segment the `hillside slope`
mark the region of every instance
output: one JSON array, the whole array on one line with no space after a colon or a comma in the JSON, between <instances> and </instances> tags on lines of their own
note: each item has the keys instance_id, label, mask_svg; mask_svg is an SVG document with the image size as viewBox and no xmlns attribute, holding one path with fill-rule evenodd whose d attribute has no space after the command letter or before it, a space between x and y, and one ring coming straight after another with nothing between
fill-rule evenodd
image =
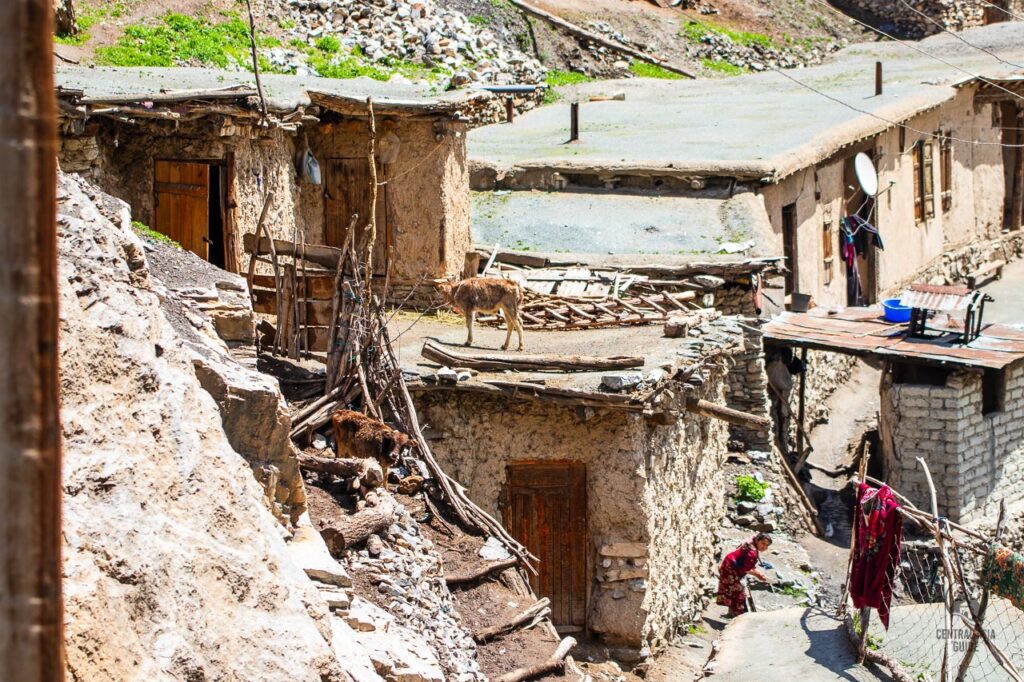
<instances>
[{"instance_id":1,"label":"hillside slope","mask_svg":"<svg viewBox=\"0 0 1024 682\"><path fill-rule=\"evenodd\" d=\"M394 77L431 81L440 89L472 82L527 83L544 81L546 70L555 72L552 80L559 82L560 72L575 72L598 78L646 75L665 77L667 73L631 62L612 50L583 42L539 18L528 16L507 0L253 0L263 69L278 72L316 73L336 77L368 76L384 80ZM847 19L807 0L683 0L676 8L663 8L646 0L529 0L532 4L600 35L654 55L701 76L721 76L774 67L788 68L817 62L848 43L866 37ZM249 68L244 4L234 0L78 0L76 5L80 34L58 38L58 55L68 61L117 65L207 64L225 68Z\"/></svg>"}]
</instances>

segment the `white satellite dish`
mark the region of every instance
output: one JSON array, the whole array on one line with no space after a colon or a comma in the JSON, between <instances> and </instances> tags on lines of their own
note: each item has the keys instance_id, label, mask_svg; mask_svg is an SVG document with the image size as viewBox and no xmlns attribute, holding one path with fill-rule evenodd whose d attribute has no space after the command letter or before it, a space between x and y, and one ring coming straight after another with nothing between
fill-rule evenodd
<instances>
[{"instance_id":1,"label":"white satellite dish","mask_svg":"<svg viewBox=\"0 0 1024 682\"><path fill-rule=\"evenodd\" d=\"M870 197L874 197L878 192L879 187L877 171L870 157L864 153L858 153L855 158L854 163L856 176L863 191Z\"/></svg>"}]
</instances>

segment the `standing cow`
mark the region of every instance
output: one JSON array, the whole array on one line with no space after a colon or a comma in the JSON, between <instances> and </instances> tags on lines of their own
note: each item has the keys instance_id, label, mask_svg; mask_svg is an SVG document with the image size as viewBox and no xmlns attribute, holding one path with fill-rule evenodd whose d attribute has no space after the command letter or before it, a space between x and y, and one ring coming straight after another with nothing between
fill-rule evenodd
<instances>
[{"instance_id":1,"label":"standing cow","mask_svg":"<svg viewBox=\"0 0 1024 682\"><path fill-rule=\"evenodd\" d=\"M409 436L388 426L382 422L358 412L350 410L337 410L331 418L338 457L353 458L373 458L379 462L383 471L384 482L386 486L389 467L398 462L400 451L411 443Z\"/></svg>"},{"instance_id":2,"label":"standing cow","mask_svg":"<svg viewBox=\"0 0 1024 682\"><path fill-rule=\"evenodd\" d=\"M524 330L520 311L524 296L522 290L518 283L507 279L488 277L475 277L456 282L449 280L441 280L437 282L438 287L454 310L464 316L468 330L468 337L465 345L470 346L473 342L473 326L476 312L495 313L500 310L504 316L507 328L507 335L501 350L507 350L510 344L513 330L517 333L519 351L524 350Z\"/></svg>"}]
</instances>

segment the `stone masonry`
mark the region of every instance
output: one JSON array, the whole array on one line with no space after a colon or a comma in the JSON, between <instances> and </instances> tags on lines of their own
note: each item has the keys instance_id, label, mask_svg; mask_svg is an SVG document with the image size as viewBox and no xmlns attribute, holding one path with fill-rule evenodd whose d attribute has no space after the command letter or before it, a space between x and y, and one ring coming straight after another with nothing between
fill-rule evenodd
<instances>
[{"instance_id":1,"label":"stone masonry","mask_svg":"<svg viewBox=\"0 0 1024 682\"><path fill-rule=\"evenodd\" d=\"M972 521L993 513L1002 498L1009 504L1024 499L1024 363L1005 369L1005 399L999 410L983 414L983 377L979 370L959 370L949 376L944 386L893 383L888 372L882 381L882 433L891 432L891 446L884 448L887 452L885 464L888 479L893 486L923 509L930 505L926 478L915 458L922 457L927 461L937 489L940 512L959 522Z\"/></svg>"},{"instance_id":2,"label":"stone masonry","mask_svg":"<svg viewBox=\"0 0 1024 682\"><path fill-rule=\"evenodd\" d=\"M916 0L906 3L896 0L846 0L845 4L876 17L882 29L894 33L899 37L920 38L938 33L943 30L958 31L984 25L993 21L1006 21L1011 19L1010 15L990 5L997 5L1011 13L1020 13L1024 7L1022 0L994 0L983 2L979 0Z\"/></svg>"}]
</instances>

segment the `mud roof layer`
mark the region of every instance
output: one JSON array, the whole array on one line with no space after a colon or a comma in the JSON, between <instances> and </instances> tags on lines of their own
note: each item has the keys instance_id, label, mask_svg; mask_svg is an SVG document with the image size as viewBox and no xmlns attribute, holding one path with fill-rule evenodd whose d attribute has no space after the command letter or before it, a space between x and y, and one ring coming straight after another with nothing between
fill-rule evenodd
<instances>
[{"instance_id":1,"label":"mud roof layer","mask_svg":"<svg viewBox=\"0 0 1024 682\"><path fill-rule=\"evenodd\" d=\"M908 325L886 322L879 308L851 308L831 316L823 307L808 313L785 312L774 318L762 328L764 341L776 344L921 364L942 365L955 365L978 368L1001 369L1024 359L1024 331L1012 327L995 324L984 325L980 336L966 345L956 342L959 333L945 334L935 339L909 338L907 334ZM938 327L929 321L929 327Z\"/></svg>"},{"instance_id":2,"label":"mud roof layer","mask_svg":"<svg viewBox=\"0 0 1024 682\"><path fill-rule=\"evenodd\" d=\"M75 94L77 100L86 104L120 104L146 102L168 104L196 99L238 99L256 96L256 85L253 73L188 67L152 68L59 66L56 70L55 81L59 92ZM425 88L409 83L382 82L367 78L341 79L275 74L262 74L261 79L270 110L277 113L290 112L314 103L349 114L348 109L363 108L367 98L373 98L376 112L402 114L454 113L468 102L487 94L473 91L460 91L437 96L428 94Z\"/></svg>"},{"instance_id":3,"label":"mud roof layer","mask_svg":"<svg viewBox=\"0 0 1024 682\"><path fill-rule=\"evenodd\" d=\"M519 191L474 192L472 198L474 240L483 244L498 244L510 249L577 254L640 254L703 255L727 252L759 255L770 252L772 229L762 198L748 191L734 195L723 189L719 192L708 191L690 196L663 196L650 193L626 193L597 190L564 192Z\"/></svg>"},{"instance_id":4,"label":"mud roof layer","mask_svg":"<svg viewBox=\"0 0 1024 682\"><path fill-rule=\"evenodd\" d=\"M539 108L516 119L514 123L489 126L470 132L468 153L476 168L491 167L500 174L514 169L548 168L567 173L601 170L626 174L711 175L776 180L829 157L838 149L892 127L881 118L901 122L950 100L969 75L904 45L888 42L860 44L846 48L822 66L785 72L829 96L869 113L860 113L801 86L781 73L771 72L720 79L681 81L643 79L595 82L581 85L561 104ZM993 76L1011 73L1012 68L949 35L941 34L914 45L973 74ZM961 36L1011 62L1024 63L1023 23L1002 23L963 32ZM570 116L568 100L580 100L580 141L568 145ZM875 61L884 63L884 94L875 98ZM625 92L625 101L588 101L588 97Z\"/></svg>"}]
</instances>

